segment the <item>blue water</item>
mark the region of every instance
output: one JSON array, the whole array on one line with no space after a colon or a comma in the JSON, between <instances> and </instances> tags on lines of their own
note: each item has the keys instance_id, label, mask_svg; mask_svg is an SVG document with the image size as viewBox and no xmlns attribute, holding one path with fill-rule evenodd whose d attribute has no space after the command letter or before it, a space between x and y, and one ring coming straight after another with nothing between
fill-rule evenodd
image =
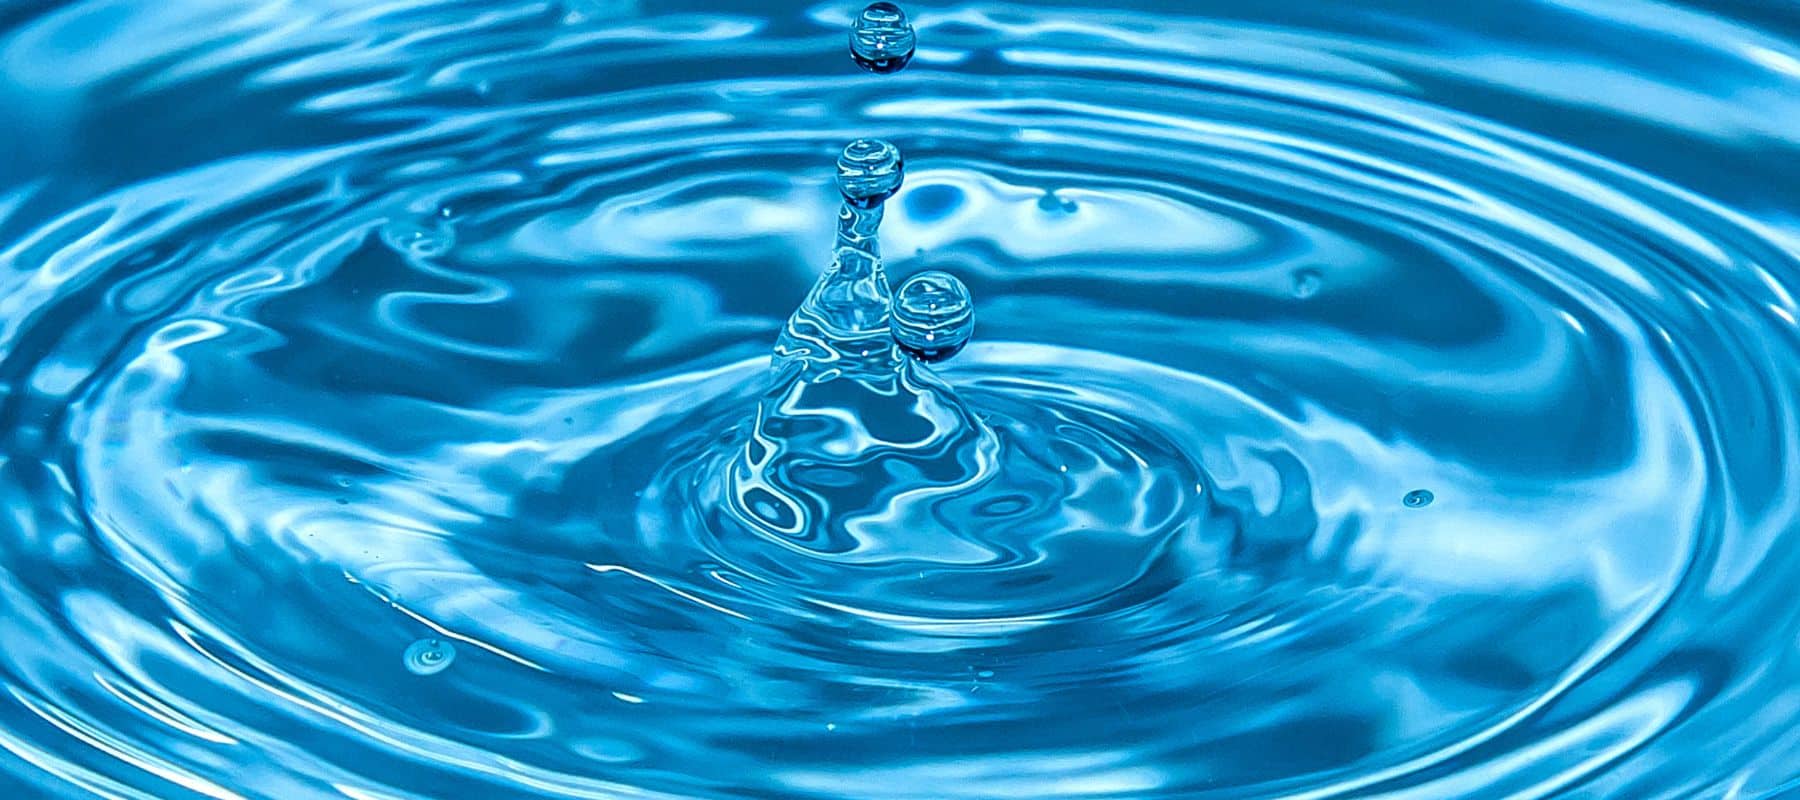
<instances>
[{"instance_id":1,"label":"blue water","mask_svg":"<svg viewBox=\"0 0 1800 800\"><path fill-rule=\"evenodd\" d=\"M0 8L0 789L5 798L1297 798L1792 798L1800 789L1800 6L1782 0L905 2L917 48L897 69L851 55L856 4L725 0L13 0ZM838 158L864 136L904 153L904 184L884 202L842 202ZM972 297L972 340L942 354L894 338L965 320L914 298L959 303ZM931 291L892 293L928 270Z\"/></svg>"}]
</instances>

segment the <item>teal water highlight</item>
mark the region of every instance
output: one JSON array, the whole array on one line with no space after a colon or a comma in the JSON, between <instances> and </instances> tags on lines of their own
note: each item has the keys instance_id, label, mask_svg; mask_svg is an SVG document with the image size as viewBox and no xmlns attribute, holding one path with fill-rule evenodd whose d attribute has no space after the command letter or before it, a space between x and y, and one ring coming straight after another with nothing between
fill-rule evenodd
<instances>
[{"instance_id":1,"label":"teal water highlight","mask_svg":"<svg viewBox=\"0 0 1800 800\"><path fill-rule=\"evenodd\" d=\"M872 75L851 50L862 3L197 1L15 3L0 16L0 651L0 793L7 797L242 798L1603 798L1780 800L1800 788L1800 619L1790 589L1800 570L1799 140L1800 23L1778 5L1494 2L909 4L905 69Z\"/></svg>"}]
</instances>

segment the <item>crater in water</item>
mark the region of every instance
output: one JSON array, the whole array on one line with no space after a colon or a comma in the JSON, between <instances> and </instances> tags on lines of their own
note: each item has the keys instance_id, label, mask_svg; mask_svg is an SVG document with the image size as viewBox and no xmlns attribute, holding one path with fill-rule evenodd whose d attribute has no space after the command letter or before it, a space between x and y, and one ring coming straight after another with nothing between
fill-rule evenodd
<instances>
[{"instance_id":1,"label":"crater in water","mask_svg":"<svg viewBox=\"0 0 1800 800\"><path fill-rule=\"evenodd\" d=\"M1248 798L1781 797L1800 777L1792 580L1800 566L1798 253L1793 26L1739 4L1347 8L1245 3L918 7L876 26L858 5L410 2L346 10L305 3L62 3L0 13L0 303L0 592L2 788L20 796L848 798L1136 797Z\"/></svg>"}]
</instances>

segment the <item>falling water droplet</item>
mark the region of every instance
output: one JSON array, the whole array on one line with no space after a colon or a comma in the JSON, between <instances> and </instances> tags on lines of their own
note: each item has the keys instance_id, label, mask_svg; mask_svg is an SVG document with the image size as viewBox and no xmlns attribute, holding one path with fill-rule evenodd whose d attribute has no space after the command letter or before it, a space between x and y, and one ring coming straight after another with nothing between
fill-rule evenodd
<instances>
[{"instance_id":1,"label":"falling water droplet","mask_svg":"<svg viewBox=\"0 0 1800 800\"><path fill-rule=\"evenodd\" d=\"M1405 495L1402 502L1408 507L1413 508L1422 508L1428 506L1434 501L1435 497L1433 493L1428 490L1418 489L1410 492Z\"/></svg>"},{"instance_id":2,"label":"falling water droplet","mask_svg":"<svg viewBox=\"0 0 1800 800\"><path fill-rule=\"evenodd\" d=\"M1315 295L1321 287L1322 281L1322 275L1318 270L1310 268L1303 268L1293 273L1291 291L1294 297L1301 299L1306 299Z\"/></svg>"},{"instance_id":3,"label":"falling water droplet","mask_svg":"<svg viewBox=\"0 0 1800 800\"><path fill-rule=\"evenodd\" d=\"M853 59L863 69L879 74L891 74L904 68L913 57L916 46L916 34L913 26L899 7L889 2L875 2L864 8L856 17L850 35L850 48Z\"/></svg>"},{"instance_id":4,"label":"falling water droplet","mask_svg":"<svg viewBox=\"0 0 1800 800\"><path fill-rule=\"evenodd\" d=\"M893 144L879 139L857 139L846 146L837 163L837 182L843 196L851 205L865 209L880 204L897 192L903 183L903 160L899 151Z\"/></svg>"},{"instance_id":5,"label":"falling water droplet","mask_svg":"<svg viewBox=\"0 0 1800 800\"><path fill-rule=\"evenodd\" d=\"M894 340L904 352L925 363L941 362L957 354L970 340L974 328L973 303L966 286L955 276L941 271L927 271L915 275L904 282L894 294L890 327Z\"/></svg>"},{"instance_id":6,"label":"falling water droplet","mask_svg":"<svg viewBox=\"0 0 1800 800\"><path fill-rule=\"evenodd\" d=\"M449 643L437 638L427 638L415 642L406 649L403 658L406 668L411 672L418 675L432 675L447 669L455 659L455 648Z\"/></svg>"}]
</instances>

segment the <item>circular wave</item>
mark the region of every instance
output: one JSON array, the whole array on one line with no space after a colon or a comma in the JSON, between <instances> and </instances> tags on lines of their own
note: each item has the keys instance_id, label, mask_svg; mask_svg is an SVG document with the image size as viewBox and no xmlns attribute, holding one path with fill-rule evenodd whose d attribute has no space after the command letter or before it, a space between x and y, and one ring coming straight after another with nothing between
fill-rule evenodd
<instances>
[{"instance_id":1,"label":"circular wave","mask_svg":"<svg viewBox=\"0 0 1800 800\"><path fill-rule=\"evenodd\" d=\"M563 3L96 4L0 13L0 90L19 156L0 166L0 591L3 787L115 797L1543 797L1775 797L1800 781L1792 577L1800 567L1800 372L1800 227L1791 195L1800 45L1779 26L1640 2L1420 12L1404 2L1370 8L909 6L919 50L902 73L864 75L843 50L850 10L833 5L746 14L593 0ZM731 477L754 436L775 336L830 252L832 159L848 139L893 139L909 171L881 229L890 272L953 271L980 305L976 340L936 373L995 436L983 456L940 475L793 463L821 493L788 517Z\"/></svg>"}]
</instances>

